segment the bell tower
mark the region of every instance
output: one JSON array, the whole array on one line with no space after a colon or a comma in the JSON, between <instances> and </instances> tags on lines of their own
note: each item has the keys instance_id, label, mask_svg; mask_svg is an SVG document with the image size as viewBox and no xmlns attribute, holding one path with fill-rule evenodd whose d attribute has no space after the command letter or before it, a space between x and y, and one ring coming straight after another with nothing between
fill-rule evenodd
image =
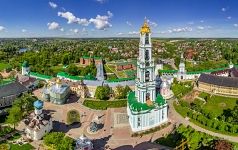
<instances>
[{"instance_id":1,"label":"bell tower","mask_svg":"<svg viewBox=\"0 0 238 150\"><path fill-rule=\"evenodd\" d=\"M147 21L146 19L143 25L140 30L140 35L139 52L139 56L137 60L137 74L136 87L135 92L136 90L136 96L139 102L148 104L154 101L155 101L156 97L155 77L155 69L154 60L152 57L152 50L151 35L151 31Z\"/></svg>"}]
</instances>

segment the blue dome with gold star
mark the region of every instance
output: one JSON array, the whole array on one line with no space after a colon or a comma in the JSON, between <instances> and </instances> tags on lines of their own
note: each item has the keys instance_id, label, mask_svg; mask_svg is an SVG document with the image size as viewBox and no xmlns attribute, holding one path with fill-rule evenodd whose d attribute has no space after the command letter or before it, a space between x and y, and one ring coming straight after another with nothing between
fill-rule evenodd
<instances>
[{"instance_id":1,"label":"blue dome with gold star","mask_svg":"<svg viewBox=\"0 0 238 150\"><path fill-rule=\"evenodd\" d=\"M42 109L43 107L43 101L39 100L38 100L33 103L35 104L33 104L36 109Z\"/></svg>"}]
</instances>

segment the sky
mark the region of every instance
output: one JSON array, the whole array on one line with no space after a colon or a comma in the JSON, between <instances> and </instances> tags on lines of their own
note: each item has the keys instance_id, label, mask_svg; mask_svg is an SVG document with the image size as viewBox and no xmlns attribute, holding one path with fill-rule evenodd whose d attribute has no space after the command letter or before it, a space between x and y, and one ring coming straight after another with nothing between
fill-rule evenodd
<instances>
[{"instance_id":1,"label":"sky","mask_svg":"<svg viewBox=\"0 0 238 150\"><path fill-rule=\"evenodd\" d=\"M0 38L19 37L67 37L72 38L115 37L139 37L139 30L145 19L148 21L152 31L152 37L170 38L177 37L213 38L238 38L238 0L0 0Z\"/></svg>"}]
</instances>

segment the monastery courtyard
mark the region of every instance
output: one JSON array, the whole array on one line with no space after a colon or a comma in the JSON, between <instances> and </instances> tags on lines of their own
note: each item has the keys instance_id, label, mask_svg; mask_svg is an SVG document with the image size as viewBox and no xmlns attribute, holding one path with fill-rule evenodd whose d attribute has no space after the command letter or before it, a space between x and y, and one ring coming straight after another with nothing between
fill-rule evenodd
<instances>
[{"instance_id":1,"label":"monastery courtyard","mask_svg":"<svg viewBox=\"0 0 238 150\"><path fill-rule=\"evenodd\" d=\"M143 135L145 136L131 137L132 132L130 128L126 111L126 108L112 108L105 110L93 110L82 105L82 102L74 96L70 96L70 100L66 104L62 105L58 105L48 102L44 102L44 109L48 111L52 115L53 119L53 131L60 131L65 133L69 136L75 139L79 138L83 133L92 140L94 144L94 149L98 150L106 148L103 147L109 147L105 149L128 150L134 149L138 150L142 150L146 148L157 149L170 149L170 148L156 144L149 143L149 141L153 141L160 137L164 136L163 135L171 132L173 128L172 124L156 133L149 134ZM76 109L80 112L80 116L81 124L76 124L67 126L66 123L67 112L72 109ZM87 129L92 120L96 118L97 115L101 119L99 119L103 126L97 133L89 133ZM43 140L31 143L38 149L45 149L40 146L42 141ZM33 93L38 97L41 95L38 89ZM123 148L119 146L124 145Z\"/></svg>"}]
</instances>

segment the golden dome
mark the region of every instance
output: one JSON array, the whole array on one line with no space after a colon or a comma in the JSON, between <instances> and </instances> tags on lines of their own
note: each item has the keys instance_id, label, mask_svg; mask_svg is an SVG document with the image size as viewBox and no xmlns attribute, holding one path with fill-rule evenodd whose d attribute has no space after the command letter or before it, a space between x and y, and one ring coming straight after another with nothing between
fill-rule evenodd
<instances>
[{"instance_id":1,"label":"golden dome","mask_svg":"<svg viewBox=\"0 0 238 150\"><path fill-rule=\"evenodd\" d=\"M150 28L146 19L145 19L144 23L140 30L141 35L142 34L149 33L151 32Z\"/></svg>"}]
</instances>

